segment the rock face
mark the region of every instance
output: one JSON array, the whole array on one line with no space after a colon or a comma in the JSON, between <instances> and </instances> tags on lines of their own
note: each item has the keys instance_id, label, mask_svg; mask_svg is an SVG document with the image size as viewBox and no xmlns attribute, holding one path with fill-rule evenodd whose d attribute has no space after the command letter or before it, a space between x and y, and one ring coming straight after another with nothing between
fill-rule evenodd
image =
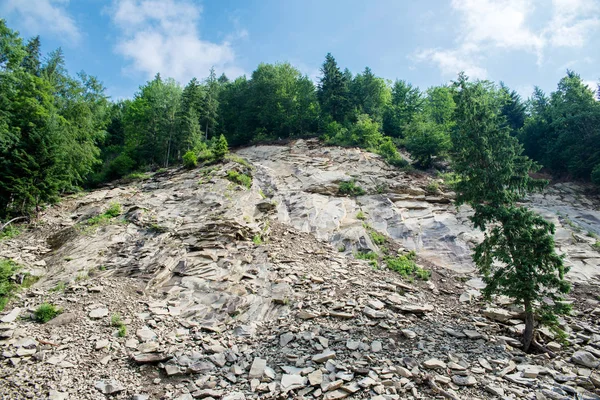
<instances>
[{"instance_id":1,"label":"rock face","mask_svg":"<svg viewBox=\"0 0 600 400\"><path fill-rule=\"evenodd\" d=\"M443 392L456 398L590 398L599 395L597 365L600 354L600 305L597 297L598 253L591 247L593 237L579 234L572 225L600 233L600 217L592 200L568 185L558 185L527 202L559 224L557 242L572 268L574 314L560 322L569 335L570 346L561 346L550 331L540 330L540 341L557 353L556 359L524 354L517 339L523 328L520 310L501 296L488 306L480 298L481 281L474 275L469 250L479 235L468 223L468 208L454 209L451 192L427 193L432 177L400 171L386 165L378 156L355 149L325 148L312 141L299 140L289 145L249 147L236 152L250 161L252 168L234 161L199 169L158 172L148 179L67 198L46 211L38 228L0 243L0 255L22 263L24 271L37 274L41 280L15 298L0 317L0 393L7 398L78 398L260 399L267 398L367 399L434 398ZM367 261L355 259L354 252L398 252L414 248L420 265L432 271L431 281L410 281L386 268L374 269ZM121 203L124 215L97 228L86 224L86 220L104 210L112 202ZM28 318L31 311L45 301L64 309L62 314L45 325ZM252 188L242 188L225 179L227 171L234 169L254 176ZM367 192L355 198L338 195L338 183L352 179ZM376 245L369 234L373 229L386 237L386 245Z\"/></svg>"}]
</instances>

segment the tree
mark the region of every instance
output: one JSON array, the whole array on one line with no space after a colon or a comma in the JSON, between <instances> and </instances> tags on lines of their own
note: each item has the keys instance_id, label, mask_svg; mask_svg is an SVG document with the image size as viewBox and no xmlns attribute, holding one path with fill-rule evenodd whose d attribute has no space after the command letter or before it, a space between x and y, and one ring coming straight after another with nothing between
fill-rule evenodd
<instances>
[{"instance_id":1,"label":"tree","mask_svg":"<svg viewBox=\"0 0 600 400\"><path fill-rule=\"evenodd\" d=\"M375 76L369 67L365 67L364 73L357 75L352 81L350 88L353 101L357 114L368 114L372 119L381 123L386 105L390 102L391 94L390 90L383 79Z\"/></svg>"},{"instance_id":2,"label":"tree","mask_svg":"<svg viewBox=\"0 0 600 400\"><path fill-rule=\"evenodd\" d=\"M30 39L27 44L25 48L27 54L24 58L22 62L22 66L27 72L37 76L39 76L41 68L41 46L40 39L39 35Z\"/></svg>"},{"instance_id":3,"label":"tree","mask_svg":"<svg viewBox=\"0 0 600 400\"><path fill-rule=\"evenodd\" d=\"M208 140L209 136L209 131L213 137L216 131L219 108L219 101L218 99L219 85L214 68L213 66L205 83L205 92L202 119L203 123L202 124L205 128L205 140Z\"/></svg>"},{"instance_id":4,"label":"tree","mask_svg":"<svg viewBox=\"0 0 600 400\"><path fill-rule=\"evenodd\" d=\"M526 116L526 106L522 101L520 95L515 91L510 89L502 82L500 82L500 93L505 96L505 102L501 110L502 115L506 118L506 122L510 128L512 136L516 136L524 125Z\"/></svg>"},{"instance_id":5,"label":"tree","mask_svg":"<svg viewBox=\"0 0 600 400\"><path fill-rule=\"evenodd\" d=\"M319 82L317 94L320 106L324 116L339 123L344 123L348 116L350 108L350 94L348 84L347 75L342 74L334 57L329 52L321 69L322 75Z\"/></svg>"},{"instance_id":6,"label":"tree","mask_svg":"<svg viewBox=\"0 0 600 400\"><path fill-rule=\"evenodd\" d=\"M422 93L417 87L413 87L411 84L401 80L396 80L391 90L391 98L390 103L386 106L383 117L383 129L386 134L392 137L404 137L408 126L412 123L415 118L422 110L424 103L424 99Z\"/></svg>"},{"instance_id":7,"label":"tree","mask_svg":"<svg viewBox=\"0 0 600 400\"><path fill-rule=\"evenodd\" d=\"M493 85L487 82L470 83L463 73L455 83L456 127L452 132L453 150L453 166L460 179L455 188L457 193L456 205L467 203L475 210L470 218L476 227L484 231L484 240L475 247L473 258L486 283L484 293L488 299L495 294L507 295L524 306L526 327L523 337L524 350L528 352L534 340L535 314L540 314L540 321L556 327L557 315L567 312L568 306L563 303L563 295L569 291L569 284L564 278L568 268L563 265L562 258L556 254L553 240L554 226L530 210L516 205L517 201L530 192L542 189L547 182L531 178L529 173L537 169L537 165L522 154L523 148L512 135L501 110L503 104Z\"/></svg>"}]
</instances>

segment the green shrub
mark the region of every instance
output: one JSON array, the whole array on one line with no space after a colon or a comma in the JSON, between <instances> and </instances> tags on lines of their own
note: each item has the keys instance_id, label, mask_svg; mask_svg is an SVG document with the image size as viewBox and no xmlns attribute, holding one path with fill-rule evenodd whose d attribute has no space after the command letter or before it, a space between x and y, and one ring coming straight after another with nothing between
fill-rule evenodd
<instances>
[{"instance_id":1,"label":"green shrub","mask_svg":"<svg viewBox=\"0 0 600 400\"><path fill-rule=\"evenodd\" d=\"M137 171L139 172L133 172L123 176L123 179L129 181L133 181L149 179L151 176L151 174L146 172L141 172Z\"/></svg>"},{"instance_id":2,"label":"green shrub","mask_svg":"<svg viewBox=\"0 0 600 400\"><path fill-rule=\"evenodd\" d=\"M115 313L111 315L111 325L114 327L119 327L123 325L123 323L120 314L116 313Z\"/></svg>"},{"instance_id":3,"label":"green shrub","mask_svg":"<svg viewBox=\"0 0 600 400\"><path fill-rule=\"evenodd\" d=\"M263 241L260 235L256 234L253 238L252 241L255 243L253 244L259 245L263 244Z\"/></svg>"},{"instance_id":4,"label":"green shrub","mask_svg":"<svg viewBox=\"0 0 600 400\"><path fill-rule=\"evenodd\" d=\"M385 261L388 268L397 272L402 276L406 278L413 276L413 275L422 280L428 280L432 272L418 267L415 261L416 259L416 254L413 250L407 254L394 257L386 257L384 261Z\"/></svg>"},{"instance_id":5,"label":"green shrub","mask_svg":"<svg viewBox=\"0 0 600 400\"><path fill-rule=\"evenodd\" d=\"M134 170L136 163L131 157L124 153L122 153L111 161L108 166L106 175L108 179L113 179L122 177Z\"/></svg>"},{"instance_id":6,"label":"green shrub","mask_svg":"<svg viewBox=\"0 0 600 400\"><path fill-rule=\"evenodd\" d=\"M386 241L386 237L382 234L379 233L374 230L370 229L372 230L369 230L369 235L372 241L377 245L381 245L385 243Z\"/></svg>"},{"instance_id":7,"label":"green shrub","mask_svg":"<svg viewBox=\"0 0 600 400\"><path fill-rule=\"evenodd\" d=\"M127 327L124 325L120 325L118 331L118 336L121 337L125 337L127 334Z\"/></svg>"},{"instance_id":8,"label":"green shrub","mask_svg":"<svg viewBox=\"0 0 600 400\"><path fill-rule=\"evenodd\" d=\"M359 252L361 251L357 252L354 255L356 259L367 260L378 260L379 257L378 256L375 252L369 251L371 252Z\"/></svg>"},{"instance_id":9,"label":"green shrub","mask_svg":"<svg viewBox=\"0 0 600 400\"><path fill-rule=\"evenodd\" d=\"M14 293L18 290L18 285L13 281L13 277L16 272L20 269L19 265L11 260L4 259L0 261L0 311L2 311L5 307Z\"/></svg>"},{"instance_id":10,"label":"green shrub","mask_svg":"<svg viewBox=\"0 0 600 400\"><path fill-rule=\"evenodd\" d=\"M63 281L57 283L57 284L54 288L50 289L50 292L64 292L66 287L66 286L65 282L61 282Z\"/></svg>"},{"instance_id":11,"label":"green shrub","mask_svg":"<svg viewBox=\"0 0 600 400\"><path fill-rule=\"evenodd\" d=\"M227 179L235 183L243 186L249 189L252 185L252 179L251 177L247 175L234 170L231 170L227 171Z\"/></svg>"},{"instance_id":12,"label":"green shrub","mask_svg":"<svg viewBox=\"0 0 600 400\"><path fill-rule=\"evenodd\" d=\"M90 226L95 226L107 223L114 218L118 217L122 212L121 205L118 203L110 203L109 208L102 213L87 220L86 224Z\"/></svg>"},{"instance_id":13,"label":"green shrub","mask_svg":"<svg viewBox=\"0 0 600 400\"><path fill-rule=\"evenodd\" d=\"M342 182L339 184L338 193L342 195L358 196L366 194L365 193L365 192L360 186L356 185L356 181L354 180L349 180L351 181Z\"/></svg>"},{"instance_id":14,"label":"green shrub","mask_svg":"<svg viewBox=\"0 0 600 400\"><path fill-rule=\"evenodd\" d=\"M391 165L401 168L408 166L408 161L403 158L398 151L396 146L390 137L384 137L381 142L381 143L377 149L377 153L379 154Z\"/></svg>"},{"instance_id":15,"label":"green shrub","mask_svg":"<svg viewBox=\"0 0 600 400\"><path fill-rule=\"evenodd\" d=\"M43 303L35 310L34 314L35 320L41 323L45 323L49 321L54 318L61 313L61 310L56 308L53 304L47 303Z\"/></svg>"},{"instance_id":16,"label":"green shrub","mask_svg":"<svg viewBox=\"0 0 600 400\"><path fill-rule=\"evenodd\" d=\"M438 183L434 181L430 181L426 187L425 189L427 193L432 194L438 194L439 192L439 185Z\"/></svg>"},{"instance_id":17,"label":"green shrub","mask_svg":"<svg viewBox=\"0 0 600 400\"><path fill-rule=\"evenodd\" d=\"M366 218L366 217L362 210L357 213L356 218L360 220L365 220Z\"/></svg>"},{"instance_id":18,"label":"green shrub","mask_svg":"<svg viewBox=\"0 0 600 400\"><path fill-rule=\"evenodd\" d=\"M235 162L250 169L254 169L254 168L250 163L250 162L243 158L234 154L226 154L225 159L230 161Z\"/></svg>"},{"instance_id":19,"label":"green shrub","mask_svg":"<svg viewBox=\"0 0 600 400\"><path fill-rule=\"evenodd\" d=\"M196 155L194 151L188 150L183 156L183 164L185 168L190 169L195 168L198 164L198 160Z\"/></svg>"},{"instance_id":20,"label":"green shrub","mask_svg":"<svg viewBox=\"0 0 600 400\"><path fill-rule=\"evenodd\" d=\"M3 229L0 233L0 240L9 239L11 239L17 236L21 233L21 231L17 226L11 225L9 225ZM3 224L0 220L0 226L4 225Z\"/></svg>"},{"instance_id":21,"label":"green shrub","mask_svg":"<svg viewBox=\"0 0 600 400\"><path fill-rule=\"evenodd\" d=\"M218 140L216 141L212 147L212 151L216 159L219 160L223 159L226 154L228 154L228 143L225 137L221 134Z\"/></svg>"},{"instance_id":22,"label":"green shrub","mask_svg":"<svg viewBox=\"0 0 600 400\"><path fill-rule=\"evenodd\" d=\"M593 248L598 251L600 251L600 241L596 241L593 245L592 243L592 248Z\"/></svg>"}]
</instances>

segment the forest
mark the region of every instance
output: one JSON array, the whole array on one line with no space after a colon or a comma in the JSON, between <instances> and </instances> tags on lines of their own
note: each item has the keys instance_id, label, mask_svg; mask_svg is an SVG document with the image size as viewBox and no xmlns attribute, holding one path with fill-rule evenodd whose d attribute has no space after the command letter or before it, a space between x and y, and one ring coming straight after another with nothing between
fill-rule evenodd
<instances>
[{"instance_id":1,"label":"forest","mask_svg":"<svg viewBox=\"0 0 600 400\"><path fill-rule=\"evenodd\" d=\"M172 79L157 74L127 100L111 101L100 79L81 72L72 76L67 70L61 48L42 56L39 36L26 40L0 19L0 219L34 215L64 194L95 187L112 180L179 165L193 166L217 161L227 153L227 148L294 138L319 137L325 144L360 147L377 153L399 168L412 168L446 170L454 150L451 138L457 131L457 122L464 124L483 107L489 106L499 124L518 140L525 154L555 177L600 183L600 103L595 94L574 71L567 71L552 93L547 94L537 87L527 100L501 82L478 81L477 99L468 108L457 111L457 102L466 78L461 75L457 81L423 90L403 80L390 81L377 76L367 67L357 75L339 65L331 54L326 55L317 84L289 63L260 64L251 75L230 79L212 69L205 80L193 79L184 86ZM399 154L398 149L407 149L413 161L411 166Z\"/></svg>"}]
</instances>

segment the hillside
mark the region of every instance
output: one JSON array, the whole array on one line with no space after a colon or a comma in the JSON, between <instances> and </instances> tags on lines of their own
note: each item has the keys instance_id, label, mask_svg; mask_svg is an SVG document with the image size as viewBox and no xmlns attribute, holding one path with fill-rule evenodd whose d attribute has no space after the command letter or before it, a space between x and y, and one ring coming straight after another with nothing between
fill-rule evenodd
<instances>
[{"instance_id":1,"label":"hillside","mask_svg":"<svg viewBox=\"0 0 600 400\"><path fill-rule=\"evenodd\" d=\"M423 173L406 172L388 165L380 156L357 149L326 147L314 140L298 140L287 144L241 148L223 164L189 170L171 169L139 180L69 197L45 211L36 226L14 238L0 242L0 257L14 260L39 280L6 307L0 326L0 390L7 398L96 399L191 398L250 399L259 398L388 399L411 398L503 398L600 399L600 251L594 247L600 232L600 200L585 195L582 186L567 183L551 185L544 193L527 198L527 204L557 225L556 246L571 269L573 314L561 321L571 344L563 347L551 332L542 330L540 338L557 356L524 354L519 348L518 336L523 327L519 312L502 297L487 305L480 298L481 283L471 260L471 247L483 236L468 223L469 209L452 205L453 194L437 179ZM44 301L60 307L63 313L43 325L28 316ZM386 267L386 256L403 262L411 258L414 250L419 268L403 275ZM353 197L340 192L340 183L352 182L365 193ZM242 174L253 177L250 188L233 182ZM105 212L120 205L118 217Z\"/></svg>"}]
</instances>

